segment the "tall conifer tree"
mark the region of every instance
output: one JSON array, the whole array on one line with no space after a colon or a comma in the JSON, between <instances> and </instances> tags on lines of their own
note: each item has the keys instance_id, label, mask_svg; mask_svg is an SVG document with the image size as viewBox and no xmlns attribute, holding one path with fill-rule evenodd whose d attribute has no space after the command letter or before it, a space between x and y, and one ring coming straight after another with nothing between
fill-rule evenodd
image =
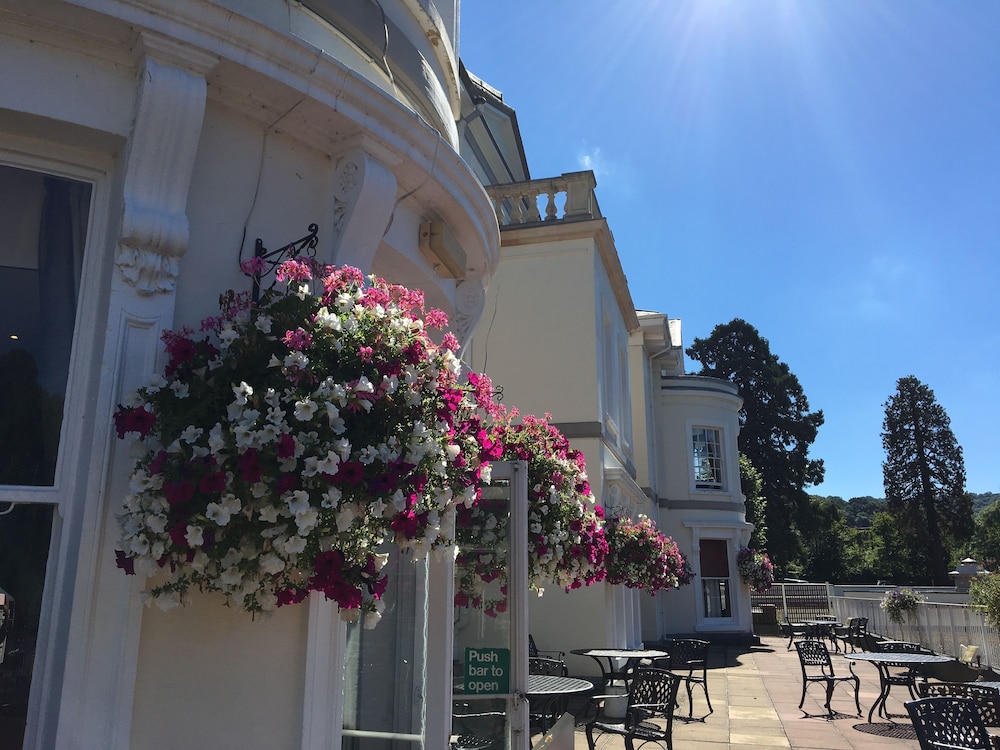
<instances>
[{"instance_id":1,"label":"tall conifer tree","mask_svg":"<svg viewBox=\"0 0 1000 750\"><path fill-rule=\"evenodd\" d=\"M905 541L912 550L926 553L915 557L926 564L925 570L914 570L913 574L935 585L950 584L948 573L952 551L968 542L973 530L972 500L965 490L966 477L962 450L952 432L948 415L935 398L933 391L912 375L897 380L897 392L886 401L882 437L886 457L883 463L884 485L888 511L892 514Z\"/></svg>"}]
</instances>

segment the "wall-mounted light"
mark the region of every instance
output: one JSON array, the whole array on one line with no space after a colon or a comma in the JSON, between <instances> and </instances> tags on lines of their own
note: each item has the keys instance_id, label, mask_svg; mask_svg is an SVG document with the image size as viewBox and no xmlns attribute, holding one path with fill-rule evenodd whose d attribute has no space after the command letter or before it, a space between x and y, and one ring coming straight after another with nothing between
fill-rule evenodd
<instances>
[{"instance_id":1,"label":"wall-mounted light","mask_svg":"<svg viewBox=\"0 0 1000 750\"><path fill-rule=\"evenodd\" d=\"M445 224L439 221L423 222L419 230L419 246L421 251L432 264L436 273L441 277L448 278L461 279L465 277L466 265L466 254Z\"/></svg>"}]
</instances>

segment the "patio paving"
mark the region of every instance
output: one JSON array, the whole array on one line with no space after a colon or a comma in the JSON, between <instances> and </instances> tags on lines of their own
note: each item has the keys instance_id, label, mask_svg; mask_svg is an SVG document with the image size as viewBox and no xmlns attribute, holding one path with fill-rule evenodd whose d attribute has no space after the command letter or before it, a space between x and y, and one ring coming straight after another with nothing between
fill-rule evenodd
<instances>
[{"instance_id":1,"label":"patio paving","mask_svg":"<svg viewBox=\"0 0 1000 750\"><path fill-rule=\"evenodd\" d=\"M771 748L787 748L794 750L919 750L919 745L902 703L910 698L904 689L895 686L886 706L892 721L875 716L872 723L867 723L867 713L879 693L878 672L873 664L858 661L853 669L860 678L861 717L854 713L853 684L837 685L832 701L833 717L829 717L823 705L825 694L822 685L810 684L802 710L798 708L802 685L801 673L796 650L786 650L787 639L763 636L761 646L747 647L713 645L709 659L708 686L714 712L708 715L704 694L694 690L694 721L679 720L687 711L687 696L681 688L681 705L674 723L673 744L675 750L751 750ZM621 737L605 736L598 740L598 750L617 750L625 747ZM583 726L577 726L574 737L576 750L588 750ZM847 673L847 664L843 656L833 655L836 672Z\"/></svg>"}]
</instances>

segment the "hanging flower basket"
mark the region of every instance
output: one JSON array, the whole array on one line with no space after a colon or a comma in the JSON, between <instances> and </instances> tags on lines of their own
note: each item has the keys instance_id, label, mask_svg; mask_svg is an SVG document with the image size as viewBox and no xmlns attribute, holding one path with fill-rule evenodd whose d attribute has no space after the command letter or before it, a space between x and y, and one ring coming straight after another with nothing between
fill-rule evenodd
<instances>
[{"instance_id":1,"label":"hanging flower basket","mask_svg":"<svg viewBox=\"0 0 1000 750\"><path fill-rule=\"evenodd\" d=\"M547 583L568 590L590 585L604 579L606 572L604 565L608 548L603 529L603 510L596 504L587 479L585 460L581 453L570 449L569 442L557 428L550 424L551 416L520 415L517 409L507 411L498 405L493 412L487 451L491 459L528 462L528 578L531 589L542 590ZM490 551L502 546L506 538L508 518L506 509L483 502L459 509L459 584L456 595L456 605L480 607L493 614L498 600L489 598L487 584L506 593L506 562Z\"/></svg>"},{"instance_id":2,"label":"hanging flower basket","mask_svg":"<svg viewBox=\"0 0 1000 750\"><path fill-rule=\"evenodd\" d=\"M422 294L346 267L318 266L313 261L291 260L280 265L276 278L287 283L288 291L268 290L256 304L244 293L227 292L220 298L221 315L203 321L200 338L188 329L163 335L168 361L161 378L134 393L114 414L118 436L136 439L138 458L119 523L118 565L128 573L155 574L149 598L165 609L181 603L190 588L221 592L229 604L256 613L299 602L314 590L337 602L345 620L364 614L367 627L377 623L387 579L380 571L387 557L382 548L387 541L418 556L454 541L456 507L475 505L489 466L483 458L486 439L478 411L492 409L492 394L473 379L461 383L456 339L449 333L436 345L426 332L448 324L441 311L424 311ZM259 273L251 261L243 270Z\"/></svg>"},{"instance_id":3,"label":"hanging flower basket","mask_svg":"<svg viewBox=\"0 0 1000 750\"><path fill-rule=\"evenodd\" d=\"M880 607L885 611L890 622L901 626L911 613L915 612L919 603L925 601L924 597L908 587L898 587L886 592L880 602Z\"/></svg>"},{"instance_id":4,"label":"hanging flower basket","mask_svg":"<svg viewBox=\"0 0 1000 750\"><path fill-rule=\"evenodd\" d=\"M741 578L754 592L761 593L768 591L774 583L774 572L773 565L767 553L763 551L750 548L742 547L737 554L737 565Z\"/></svg>"},{"instance_id":5,"label":"hanging flower basket","mask_svg":"<svg viewBox=\"0 0 1000 750\"><path fill-rule=\"evenodd\" d=\"M651 518L640 514L636 520L623 515L609 517L606 521L606 533L609 549L606 564L608 582L646 590L653 594L688 584L693 580L693 569L674 541L659 531Z\"/></svg>"}]
</instances>

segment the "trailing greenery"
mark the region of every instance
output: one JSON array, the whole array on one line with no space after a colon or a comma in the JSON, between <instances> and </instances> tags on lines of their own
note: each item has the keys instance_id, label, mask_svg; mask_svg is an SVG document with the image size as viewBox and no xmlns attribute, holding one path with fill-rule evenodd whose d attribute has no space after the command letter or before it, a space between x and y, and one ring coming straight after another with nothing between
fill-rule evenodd
<instances>
[{"instance_id":1,"label":"trailing greenery","mask_svg":"<svg viewBox=\"0 0 1000 750\"><path fill-rule=\"evenodd\" d=\"M973 577L970 583L970 602L975 605L984 609L987 621L994 627L1000 627L1000 574L994 573L980 575Z\"/></svg>"}]
</instances>

